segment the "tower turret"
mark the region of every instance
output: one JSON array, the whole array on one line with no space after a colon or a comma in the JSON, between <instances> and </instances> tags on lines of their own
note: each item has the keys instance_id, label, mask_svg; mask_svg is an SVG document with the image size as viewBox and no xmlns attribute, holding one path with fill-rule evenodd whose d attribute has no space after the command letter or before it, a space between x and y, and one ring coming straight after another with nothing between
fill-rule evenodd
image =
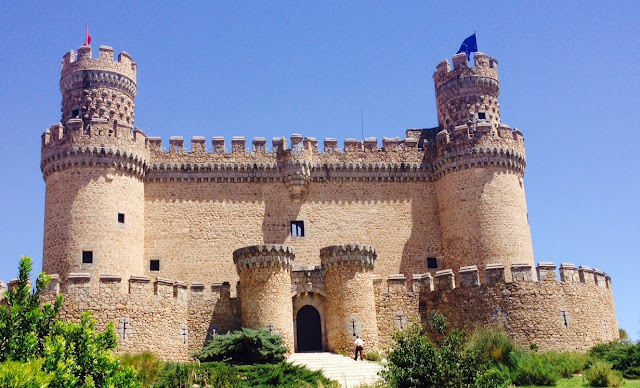
<instances>
[{"instance_id":1,"label":"tower turret","mask_svg":"<svg viewBox=\"0 0 640 388\"><path fill-rule=\"evenodd\" d=\"M533 266L533 252L524 189L523 179L526 162L523 136L520 131L501 123L499 106L497 99L499 92L497 61L483 53L475 53L475 67L468 67L466 54L462 53L453 57L453 71L447 60L440 63L433 76L435 84L438 115L442 131L437 134L435 143L432 147L438 206L442 232L444 267L457 270L461 267L475 265L484 269L487 264L500 263L507 268L514 264L524 263Z\"/></svg>"},{"instance_id":2,"label":"tower turret","mask_svg":"<svg viewBox=\"0 0 640 388\"><path fill-rule=\"evenodd\" d=\"M69 273L117 274L124 276L144 274L143 256L144 248L144 178L149 157L145 134L133 127L136 87L136 65L127 53L121 53L115 62L112 47L100 46L98 58L92 58L91 46L82 46L75 55L72 50L63 57L60 85L62 96L62 120L42 134L41 167L46 185L43 269L46 273L59 273L64 292Z\"/></svg>"},{"instance_id":3,"label":"tower turret","mask_svg":"<svg viewBox=\"0 0 640 388\"><path fill-rule=\"evenodd\" d=\"M83 46L78 49L77 57L73 51L68 52L63 58L60 85L62 96L62 114L61 123L65 126L68 120L76 118L82 119L85 123L94 118L101 118L113 122L123 122L131 125L134 121L134 100L137 92L136 77L137 66L128 53L123 52L118 55L118 62L114 61L114 52L112 48L107 46L99 46L99 58L92 58L92 51L90 46Z\"/></svg>"},{"instance_id":4,"label":"tower turret","mask_svg":"<svg viewBox=\"0 0 640 388\"><path fill-rule=\"evenodd\" d=\"M442 61L437 67L434 75L436 99L439 123L442 128L450 130L459 125L471 125L478 122L491 122L496 129L500 122L500 113L498 100L499 90L498 73L497 68L499 63L494 58L490 58L486 54L478 52L474 57L475 66L469 68L466 53L457 54L453 58L454 69L451 70L448 60Z\"/></svg>"}]
</instances>

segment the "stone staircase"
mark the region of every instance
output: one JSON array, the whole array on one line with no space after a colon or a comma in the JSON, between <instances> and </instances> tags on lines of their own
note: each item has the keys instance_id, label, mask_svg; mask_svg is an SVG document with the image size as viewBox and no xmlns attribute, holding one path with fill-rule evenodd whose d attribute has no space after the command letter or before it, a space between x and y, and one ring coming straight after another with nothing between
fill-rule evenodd
<instances>
[{"instance_id":1,"label":"stone staircase","mask_svg":"<svg viewBox=\"0 0 640 388\"><path fill-rule=\"evenodd\" d=\"M356 361L351 358L336 354L325 352L314 352L312 353L294 353L286 360L295 365L300 365L305 366L311 370L321 370L326 377L330 379L339 382L344 388L354 388L361 384L371 384L376 382L380 378L377 374L383 367L378 363L366 361Z\"/></svg>"}]
</instances>

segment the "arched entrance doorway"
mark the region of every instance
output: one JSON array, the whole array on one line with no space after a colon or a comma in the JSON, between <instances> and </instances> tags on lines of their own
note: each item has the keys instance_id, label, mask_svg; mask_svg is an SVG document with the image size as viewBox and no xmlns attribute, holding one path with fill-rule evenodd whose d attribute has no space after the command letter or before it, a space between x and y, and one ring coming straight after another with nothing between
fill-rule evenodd
<instances>
[{"instance_id":1,"label":"arched entrance doorway","mask_svg":"<svg viewBox=\"0 0 640 388\"><path fill-rule=\"evenodd\" d=\"M320 351L322 350L322 339L321 320L320 315L317 309L310 305L306 305L298 310L296 317L297 347L299 352Z\"/></svg>"}]
</instances>

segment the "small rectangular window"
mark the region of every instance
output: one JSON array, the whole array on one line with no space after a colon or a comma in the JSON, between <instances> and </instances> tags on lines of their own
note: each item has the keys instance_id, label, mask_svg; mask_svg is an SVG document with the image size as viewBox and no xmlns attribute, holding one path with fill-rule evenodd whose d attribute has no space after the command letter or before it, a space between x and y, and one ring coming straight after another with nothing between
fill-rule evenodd
<instances>
[{"instance_id":1,"label":"small rectangular window","mask_svg":"<svg viewBox=\"0 0 640 388\"><path fill-rule=\"evenodd\" d=\"M83 251L82 254L82 263L85 264L89 264L93 263L93 252L91 251Z\"/></svg>"},{"instance_id":2,"label":"small rectangular window","mask_svg":"<svg viewBox=\"0 0 640 388\"><path fill-rule=\"evenodd\" d=\"M479 112L478 115L478 119L481 120L486 120L486 113L484 112Z\"/></svg>"},{"instance_id":3,"label":"small rectangular window","mask_svg":"<svg viewBox=\"0 0 640 388\"><path fill-rule=\"evenodd\" d=\"M304 232L304 222L302 221L291 221L291 236L298 237L304 237L305 233Z\"/></svg>"},{"instance_id":4,"label":"small rectangular window","mask_svg":"<svg viewBox=\"0 0 640 388\"><path fill-rule=\"evenodd\" d=\"M150 260L150 271L159 271L160 269L160 260Z\"/></svg>"},{"instance_id":5,"label":"small rectangular window","mask_svg":"<svg viewBox=\"0 0 640 388\"><path fill-rule=\"evenodd\" d=\"M125 214L123 213L118 213L118 223L124 224L125 222Z\"/></svg>"},{"instance_id":6,"label":"small rectangular window","mask_svg":"<svg viewBox=\"0 0 640 388\"><path fill-rule=\"evenodd\" d=\"M74 109L71 114L71 118L77 118L79 115L79 109Z\"/></svg>"},{"instance_id":7,"label":"small rectangular window","mask_svg":"<svg viewBox=\"0 0 640 388\"><path fill-rule=\"evenodd\" d=\"M437 268L437 258L427 258L427 267L431 269L433 268Z\"/></svg>"}]
</instances>

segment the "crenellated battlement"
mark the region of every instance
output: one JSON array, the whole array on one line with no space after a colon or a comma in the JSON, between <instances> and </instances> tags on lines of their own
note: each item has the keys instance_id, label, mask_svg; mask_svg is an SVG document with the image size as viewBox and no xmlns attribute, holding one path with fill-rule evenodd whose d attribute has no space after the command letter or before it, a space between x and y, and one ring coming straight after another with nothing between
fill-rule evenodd
<instances>
[{"instance_id":1,"label":"crenellated battlement","mask_svg":"<svg viewBox=\"0 0 640 388\"><path fill-rule=\"evenodd\" d=\"M366 269L373 269L377 254L376 250L373 246L360 244L344 244L342 245L336 245L322 248L320 251L321 262L324 267L333 267L354 265L363 267Z\"/></svg>"},{"instance_id":2,"label":"crenellated battlement","mask_svg":"<svg viewBox=\"0 0 640 388\"><path fill-rule=\"evenodd\" d=\"M135 83L136 79L137 66L130 55L126 52L121 52L118 56L117 61L114 60L114 51L112 47L104 46L99 46L99 54L97 58L92 58L92 50L91 46L87 45L79 48L77 54L72 50L63 56L62 63L62 68L61 72L62 78L74 72L85 70L107 70L123 74L129 78Z\"/></svg>"},{"instance_id":3,"label":"crenellated battlement","mask_svg":"<svg viewBox=\"0 0 640 388\"><path fill-rule=\"evenodd\" d=\"M295 256L295 251L293 247L283 245L271 244L264 244L245 247L238 249L233 252L233 260L238 272L250 269L259 268L282 268L290 270L292 269Z\"/></svg>"},{"instance_id":4,"label":"crenellated battlement","mask_svg":"<svg viewBox=\"0 0 640 388\"><path fill-rule=\"evenodd\" d=\"M280 137L273 137L271 144L271 149L267 151L267 142L265 137L254 137L249 145L243 136L233 136L230 148L224 137L214 136L211 141L211 148L207 149L205 138L201 136L192 137L190 150L186 148L184 138L180 136L171 136L167 148L160 137L149 137L149 145L153 162L157 163L176 162L191 162L242 161L252 162L261 161L265 162L272 161L298 159L306 159L310 161L331 162L366 160L394 161L419 160L422 155L422 151L418 149L418 140L410 137L404 139L383 137L381 148L378 140L374 137L368 138L363 141L350 138L344 139L343 148L338 148L338 141L334 138L324 138L322 152L315 137L304 137L298 134L292 134L290 148L286 138Z\"/></svg>"},{"instance_id":5,"label":"crenellated battlement","mask_svg":"<svg viewBox=\"0 0 640 388\"><path fill-rule=\"evenodd\" d=\"M500 264L489 264L485 266L486 278L480 279L479 270L476 265L461 267L456 274L452 269L439 270L434 273L414 274L412 278L412 292L418 292L422 291L433 292L455 289L456 285L455 277L459 276L459 288L476 287L484 285L503 285L508 283L529 282L544 283L548 282L563 283L579 283L611 290L611 278L605 272L582 266L577 267L573 264L562 263L558 271L556 266L549 262L540 262L535 269L538 280L534 282L533 269L530 264L514 264L507 268ZM399 277L404 275L389 275L387 282L396 283ZM513 282L507 282L506 271L510 271ZM558 281L558 272L561 277Z\"/></svg>"},{"instance_id":6,"label":"crenellated battlement","mask_svg":"<svg viewBox=\"0 0 640 388\"><path fill-rule=\"evenodd\" d=\"M524 138L521 132L516 128L512 130L508 125L500 124L497 128L487 122L479 122L470 127L466 125L457 126L452 130L442 130L436 136L435 143L435 150L432 160L434 175L438 178L448 172L457 171L471 167L494 166L501 167L524 174L526 163L526 156L524 144Z\"/></svg>"},{"instance_id":7,"label":"crenellated battlement","mask_svg":"<svg viewBox=\"0 0 640 388\"><path fill-rule=\"evenodd\" d=\"M206 300L216 300L222 298L229 299L231 287L229 282L205 284L194 282L188 285L181 281L159 278L152 278L142 275L133 275L127 278L117 274L97 274L76 272L68 274L67 279L63 281L57 274L50 275L51 281L45 293L49 295L56 295L62 293L69 295L99 295L112 296L122 294L139 297L153 297L163 299L172 299L182 301L205 299ZM13 279L7 285L0 280L0 300L4 296L4 292L13 288L17 283L18 279Z\"/></svg>"},{"instance_id":8,"label":"crenellated battlement","mask_svg":"<svg viewBox=\"0 0 640 388\"><path fill-rule=\"evenodd\" d=\"M41 169L45 178L53 172L76 166L99 166L112 167L143 178L147 169L149 155L146 135L139 129L125 123L109 123L101 119L90 120L86 125L81 119L70 119L64 126L59 122L43 132L41 139Z\"/></svg>"},{"instance_id":9,"label":"crenellated battlement","mask_svg":"<svg viewBox=\"0 0 640 388\"><path fill-rule=\"evenodd\" d=\"M498 75L498 61L494 58L487 56L485 53L479 52L474 53L474 64L470 67L468 61L467 55L464 53L455 54L453 58L453 70L448 59L444 59L441 63L437 65L436 70L433 76L435 82L436 90L440 89L444 87L448 89L452 88L456 85L468 85L482 83L494 84L490 81L496 81L495 87L497 87ZM472 80L470 77L476 77ZM454 82L454 84L449 83Z\"/></svg>"}]
</instances>

